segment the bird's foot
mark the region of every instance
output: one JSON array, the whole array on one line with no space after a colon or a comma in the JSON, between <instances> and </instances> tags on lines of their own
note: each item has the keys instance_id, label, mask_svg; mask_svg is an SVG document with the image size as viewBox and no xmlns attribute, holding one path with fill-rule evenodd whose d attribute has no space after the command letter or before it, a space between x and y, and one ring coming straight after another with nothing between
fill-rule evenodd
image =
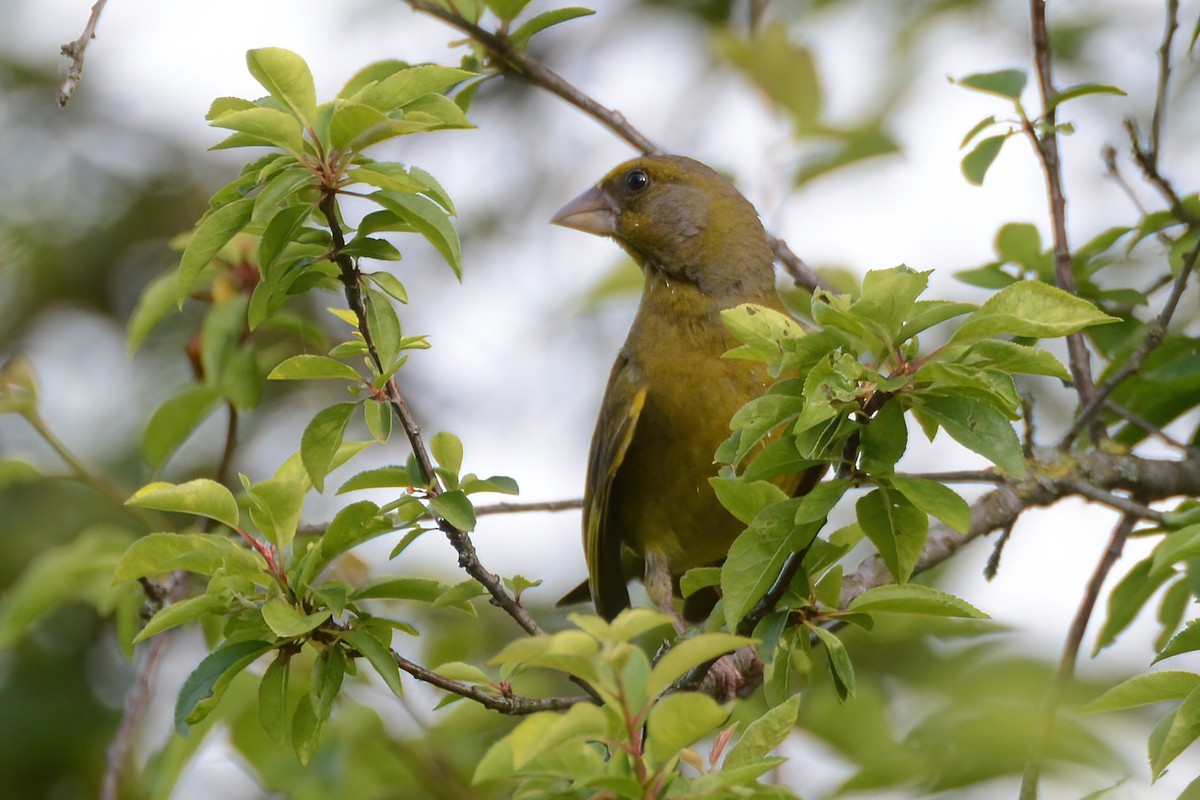
<instances>
[{"instance_id":1,"label":"bird's foot","mask_svg":"<svg viewBox=\"0 0 1200 800\"><path fill-rule=\"evenodd\" d=\"M725 702L737 698L745 698L761 685L763 678L763 664L757 657L753 646L745 646L716 660L701 683L700 690L721 702Z\"/></svg>"}]
</instances>

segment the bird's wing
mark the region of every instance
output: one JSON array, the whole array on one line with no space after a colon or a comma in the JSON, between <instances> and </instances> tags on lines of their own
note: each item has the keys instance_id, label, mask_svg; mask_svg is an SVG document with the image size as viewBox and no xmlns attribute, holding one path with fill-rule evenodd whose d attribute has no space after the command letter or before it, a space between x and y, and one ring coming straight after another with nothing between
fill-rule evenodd
<instances>
[{"instance_id":1,"label":"bird's wing","mask_svg":"<svg viewBox=\"0 0 1200 800\"><path fill-rule=\"evenodd\" d=\"M584 544L592 596L599 613L609 620L630 604L624 571L621 562L623 542L622 531L615 529L609 509L614 481L634 436L638 420L646 400L647 388L638 369L623 352L618 358L612 371L591 445L584 506Z\"/></svg>"}]
</instances>

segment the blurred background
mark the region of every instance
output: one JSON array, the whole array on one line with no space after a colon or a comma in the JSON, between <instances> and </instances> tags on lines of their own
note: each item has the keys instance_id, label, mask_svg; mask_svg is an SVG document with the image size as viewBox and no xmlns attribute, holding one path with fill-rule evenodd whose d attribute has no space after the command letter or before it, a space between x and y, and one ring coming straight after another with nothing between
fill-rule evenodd
<instances>
[{"instance_id":1,"label":"blurred background","mask_svg":"<svg viewBox=\"0 0 1200 800\"><path fill-rule=\"evenodd\" d=\"M457 64L456 33L394 1L113 2L103 14L76 97L61 111L54 98L65 68L58 46L79 36L90 9L86 0L4 0L0 44L0 360L23 354L36 370L43 418L79 459L129 490L155 477L138 456L140 428L150 411L192 377L184 351L200 316L190 307L167 320L134 356L125 342L125 325L143 287L177 259L167 242L194 224L212 191L233 177L247 154L205 151L224 136L203 121L212 98L260 94L244 63L246 49L275 45L301 53L314 71L319 98L329 97L363 64L385 58ZM902 263L933 273L930 296L981 301L987 293L954 280L954 272L991 262L994 232L1007 221L1032 221L1049 240L1042 176L1025 141L1011 141L980 188L968 185L959 169L961 138L980 118L1005 111L1000 99L964 91L946 78L1029 64L1027 7L999 0L775 0L767 17L813 65L820 136L770 102L742 68L752 4L738 0L603 0L594 17L565 24L536 39L533 53L669 150L695 156L730 174L773 230L810 264L839 279ZM491 81L477 95L470 114L478 129L407 138L374 154L423 167L440 179L458 205L465 269L461 286L433 251L411 236L396 239L405 260L390 266L408 287L411 305L400 310L406 333L429 334L433 349L416 353L399 376L425 431L451 430L463 438L468 472L512 475L528 501L579 497L588 441L610 364L634 311L637 281L614 244L546 224L557 208L632 153L624 143L559 100L512 82ZM991 584L980 577L992 542L977 541L936 578L1013 630L964 645L873 637L852 651L860 668L860 698L838 710L827 687L815 688L804 709L808 733L788 746L779 779L819 798L855 779L872 796L1011 797L1015 784L1002 767L957 762L960 773L918 791L889 783L886 765L871 764L865 743L844 741L833 722L847 712L886 740L904 738L945 768L947 731L1004 733L1013 752L995 751L997 763L1023 759L1020 719L1028 719L1112 524L1111 513L1078 502L1023 517ZM94 797L132 670L94 610L68 604L0 654L0 796L57 798ZM1077 131L1063 142L1071 238L1078 242L1137 217L1137 209L1105 172L1102 147L1125 149L1123 118L1149 119L1164 8L1158 0L1059 0L1050 4L1060 86L1087 81L1120 85L1129 96L1087 98L1065 107ZM123 519L111 501L72 480L36 477L10 465L19 460L50 476L65 472L57 456L20 417L0 417L0 589L36 556L89 526ZM545 580L524 598L552 628L561 622L547 606L584 576L577 512L485 517L474 539L490 570ZM1196 772L1197 759L1183 760L1151 790L1144 755L1149 716L1105 720L1107 742L1082 756L1094 769L1050 776L1072 798L1127 780L1111 797L1174 797ZM295 450L308 419L336 396L322 387L271 386L257 412L243 420L234 469L259 481ZM402 763L384 797L425 768L438 740L453 741L450 772L466 770L482 743L464 744L415 688L407 707L348 719L363 759L380 725L398 741L421 731L422 745L384 745L376 757ZM288 761L255 760L255 778L235 728L209 738L174 797L288 797ZM1177 68L1161 167L1186 192L1200 181L1195 63L1185 58ZM175 688L204 651L200 636L178 635L170 648L139 748L150 755L166 740ZM454 552L441 540L428 536L391 564L388 538L361 549L370 571L436 575L457 582ZM1079 670L1097 685L1146 667L1156 629L1146 623ZM211 473L225 428L219 411L157 475L176 481ZM940 439L931 447L918 437L902 468L912 471L978 467L979 459ZM1050 382L1036 382L1039 432L1052 436L1070 414L1070 395ZM460 642L449 624L427 643L427 663L478 656L499 642ZM948 683L962 686L958 714L928 715L922 692ZM407 457L398 438L331 480ZM305 519L327 521L345 500L331 495L310 497ZM1181 12L1185 41L1200 9L1184 1ZM319 306L341 304L332 294L313 303L314 318L334 326ZM437 796L476 796L444 779ZM393 699L361 690L364 705L387 706ZM1138 262L1116 272L1138 284ZM1132 542L1123 566L1145 553ZM1178 319L1196 316L1190 299Z\"/></svg>"}]
</instances>

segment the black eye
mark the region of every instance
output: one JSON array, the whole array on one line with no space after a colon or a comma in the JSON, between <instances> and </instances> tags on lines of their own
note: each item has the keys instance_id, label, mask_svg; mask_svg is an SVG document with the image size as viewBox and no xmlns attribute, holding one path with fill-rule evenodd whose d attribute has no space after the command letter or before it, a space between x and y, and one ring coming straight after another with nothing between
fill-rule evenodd
<instances>
[{"instance_id":1,"label":"black eye","mask_svg":"<svg viewBox=\"0 0 1200 800\"><path fill-rule=\"evenodd\" d=\"M650 178L644 169L635 169L627 173L624 179L625 188L632 193L638 193L646 189L650 183Z\"/></svg>"}]
</instances>

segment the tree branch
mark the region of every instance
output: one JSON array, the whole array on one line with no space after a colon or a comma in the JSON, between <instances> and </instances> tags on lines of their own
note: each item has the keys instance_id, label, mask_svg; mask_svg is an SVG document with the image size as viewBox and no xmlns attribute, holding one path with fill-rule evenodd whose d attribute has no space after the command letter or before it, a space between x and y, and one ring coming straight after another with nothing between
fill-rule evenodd
<instances>
[{"instance_id":1,"label":"tree branch","mask_svg":"<svg viewBox=\"0 0 1200 800\"><path fill-rule=\"evenodd\" d=\"M1019 800L1037 800L1038 786L1045 747L1049 739L1065 689L1073 677L1079 649L1102 586L1113 566L1120 557L1125 542L1138 520L1134 515L1126 515L1116 526L1108 544L1089 582L1083 599L1074 618L1066 639L1059 665L1048 689L1043 714L1043 721L1031 745L1022 780Z\"/></svg>"},{"instance_id":2,"label":"tree branch","mask_svg":"<svg viewBox=\"0 0 1200 800\"><path fill-rule=\"evenodd\" d=\"M403 0L414 10L434 17L464 33L486 50L502 73L508 76L521 78L531 85L554 94L592 118L643 154L664 152L661 148L630 124L620 112L605 106L517 47L506 34L486 30L455 12L429 0ZM799 285L810 291L822 290L835 291L831 284L818 276L783 240L768 233L767 239L777 261Z\"/></svg>"},{"instance_id":3,"label":"tree branch","mask_svg":"<svg viewBox=\"0 0 1200 800\"><path fill-rule=\"evenodd\" d=\"M1066 202L1063 187L1054 101L1057 92L1053 83L1050 48L1045 16L1045 0L1031 0L1031 22L1034 57L1043 112L1044 128L1040 135L1028 119L1023 119L1025 130L1032 142L1042 167L1047 188L1053 232L1056 282L1059 288L1074 295L1077 291L1071 263L1071 255L1066 227ZM1076 332L1067 337L1070 370L1081 405L1087 406L1093 402L1096 394L1089 353L1082 333ZM1097 422L1093 426L1093 437L1098 441L1105 435L1103 425Z\"/></svg>"},{"instance_id":4,"label":"tree branch","mask_svg":"<svg viewBox=\"0 0 1200 800\"><path fill-rule=\"evenodd\" d=\"M532 698L509 694L499 694L474 685L454 680L427 669L407 659L392 650L390 654L398 667L413 677L442 689L475 701L487 708L509 715L526 715L544 711L555 711L564 710L579 702L591 702L592 698L585 696L539 698Z\"/></svg>"}]
</instances>

